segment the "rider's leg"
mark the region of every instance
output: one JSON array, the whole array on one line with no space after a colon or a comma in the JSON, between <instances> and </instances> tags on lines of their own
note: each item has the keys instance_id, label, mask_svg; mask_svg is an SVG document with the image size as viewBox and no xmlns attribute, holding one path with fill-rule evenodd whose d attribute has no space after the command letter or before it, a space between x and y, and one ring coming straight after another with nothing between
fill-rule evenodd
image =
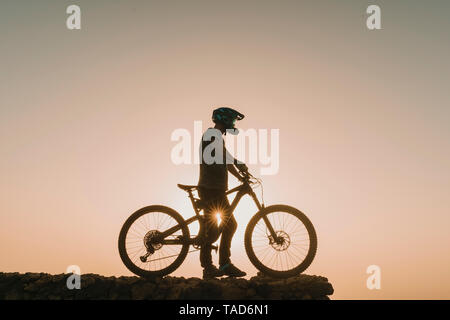
<instances>
[{"instance_id":1,"label":"rider's leg","mask_svg":"<svg viewBox=\"0 0 450 320\"><path fill-rule=\"evenodd\" d=\"M237 228L237 223L232 213L228 199L225 192L216 192L212 190L210 194L208 194L208 201L209 205L205 211L205 216L208 221L214 221L214 224L206 224L209 225L208 231L210 231L212 225L217 226L216 213L220 211L222 223L221 221L222 234L219 252L219 263L221 268L217 269L212 265L211 252L210 246L206 246L200 253L202 265L205 269L203 274L204 278L226 275L237 277L241 277L246 275L246 273L240 270L232 264L230 260L231 252L230 250L232 238ZM213 243L217 238L215 233L213 236L208 234L208 238L214 238ZM199 193L200 197L204 197L205 193Z\"/></svg>"},{"instance_id":2,"label":"rider's leg","mask_svg":"<svg viewBox=\"0 0 450 320\"><path fill-rule=\"evenodd\" d=\"M230 259L231 255L231 251L230 250L231 246L232 238L237 228L237 223L233 214L231 211L230 205L227 198L225 194L223 194L221 202L224 209L222 215L222 226L223 226L221 239L219 253L219 259L220 271L222 271L224 275L235 277L242 277L247 274L232 264Z\"/></svg>"},{"instance_id":3,"label":"rider's leg","mask_svg":"<svg viewBox=\"0 0 450 320\"><path fill-rule=\"evenodd\" d=\"M204 268L212 264L212 257L211 253L212 249L211 245L216 241L219 236L219 232L217 219L213 213L205 213L204 217L205 217L205 230L206 237L203 243L200 248L200 258L201 266Z\"/></svg>"},{"instance_id":4,"label":"rider's leg","mask_svg":"<svg viewBox=\"0 0 450 320\"><path fill-rule=\"evenodd\" d=\"M223 229L222 230L221 240L219 248L219 265L225 265L230 263L230 259L231 253L230 249L233 236L237 228L237 223L235 219L233 214L230 209L230 205L228 199L225 194L223 194L220 201L222 209L222 220L221 224Z\"/></svg>"},{"instance_id":5,"label":"rider's leg","mask_svg":"<svg viewBox=\"0 0 450 320\"><path fill-rule=\"evenodd\" d=\"M219 236L219 231L217 218L215 214L216 201L216 192L213 190L204 189L200 190L199 188L199 195L202 200L206 202L206 207L204 211L204 216L205 220L204 229L202 231L206 237L200 249L200 260L202 268L206 268L212 265L211 244L217 240Z\"/></svg>"}]
</instances>

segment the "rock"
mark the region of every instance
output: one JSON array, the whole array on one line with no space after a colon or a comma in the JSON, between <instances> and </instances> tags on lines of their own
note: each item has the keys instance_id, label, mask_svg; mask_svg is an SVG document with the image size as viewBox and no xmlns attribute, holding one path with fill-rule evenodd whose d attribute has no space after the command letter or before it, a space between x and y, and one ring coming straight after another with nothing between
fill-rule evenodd
<instances>
[{"instance_id":1,"label":"rock","mask_svg":"<svg viewBox=\"0 0 450 320\"><path fill-rule=\"evenodd\" d=\"M155 295L156 284L149 282L148 283L138 284L134 285L131 289L131 298L135 300L139 300L146 299L150 298Z\"/></svg>"},{"instance_id":2,"label":"rock","mask_svg":"<svg viewBox=\"0 0 450 320\"><path fill-rule=\"evenodd\" d=\"M82 299L100 299L117 300L132 299L141 300L145 299L156 300L165 299L174 300L183 299L187 300L198 299L204 300L209 299L231 299L235 300L248 299L281 299L298 300L307 299L328 300L335 290L325 277L303 274L287 279L272 278L260 273L248 280L241 278L227 278L203 280L199 278L169 277L162 278L116 277L106 277L94 274L81 274L81 289L69 290L66 285L67 274L52 275L43 273L0 273L0 299L10 300L33 299L53 300Z\"/></svg>"}]
</instances>

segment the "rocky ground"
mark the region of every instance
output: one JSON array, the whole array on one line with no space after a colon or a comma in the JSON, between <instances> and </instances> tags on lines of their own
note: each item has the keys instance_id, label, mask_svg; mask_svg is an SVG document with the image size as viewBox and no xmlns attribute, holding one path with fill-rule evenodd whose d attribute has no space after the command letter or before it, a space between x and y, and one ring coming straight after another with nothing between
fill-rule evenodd
<instances>
[{"instance_id":1,"label":"rocky ground","mask_svg":"<svg viewBox=\"0 0 450 320\"><path fill-rule=\"evenodd\" d=\"M136 277L106 277L94 274L81 274L81 288L69 290L66 285L69 274L52 275L44 273L0 273L0 299L4 300L27 299L92 299L96 300L138 299L231 299L235 300L248 299L329 299L329 295L333 294L334 290L327 278L309 275L302 275L282 280L265 277L260 274L248 280L244 279L227 278L204 280L198 278L168 277L149 280Z\"/></svg>"}]
</instances>

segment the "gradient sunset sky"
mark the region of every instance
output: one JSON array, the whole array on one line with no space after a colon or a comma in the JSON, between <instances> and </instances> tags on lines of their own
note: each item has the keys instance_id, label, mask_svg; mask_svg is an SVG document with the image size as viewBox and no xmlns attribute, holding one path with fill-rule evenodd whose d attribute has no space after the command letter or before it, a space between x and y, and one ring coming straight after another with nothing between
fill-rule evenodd
<instances>
[{"instance_id":1,"label":"gradient sunset sky","mask_svg":"<svg viewBox=\"0 0 450 320\"><path fill-rule=\"evenodd\" d=\"M64 273L68 265L79 265L83 274L132 275L121 262L116 245L121 226L131 213L147 204L165 204L177 210L186 218L193 214L185 193L177 188L176 183L197 184L198 165L176 165L171 162L171 132L181 127L193 132L194 121L200 120L209 127L213 105L231 105L247 116L239 124L242 128L280 129L280 169L277 175L263 176L265 204L289 204L303 211L312 221L318 233L318 255L305 273L326 276L335 288L333 299L450 299L450 1L311 1L101 1L46 1L2 0L0 6L0 147L0 271ZM246 224L257 209L246 197L235 212L239 225L232 246L232 261L252 276L257 273L244 252L243 239ZM201 276L198 252L190 254L174 276ZM366 7L372 3L381 6L382 30L369 31L366 27ZM66 29L66 7L72 3L81 6L82 30ZM366 268L373 264L381 267L381 290L366 289ZM259 165L252 165L249 170L259 174ZM237 181L230 178L230 187Z\"/></svg>"}]
</instances>

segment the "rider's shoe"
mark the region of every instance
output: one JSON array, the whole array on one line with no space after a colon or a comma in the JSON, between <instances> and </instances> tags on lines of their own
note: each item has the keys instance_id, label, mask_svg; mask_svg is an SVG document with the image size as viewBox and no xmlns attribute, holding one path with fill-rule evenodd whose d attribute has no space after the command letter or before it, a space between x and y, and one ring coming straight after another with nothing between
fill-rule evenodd
<instances>
[{"instance_id":1,"label":"rider's shoe","mask_svg":"<svg viewBox=\"0 0 450 320\"><path fill-rule=\"evenodd\" d=\"M216 277L220 277L224 275L224 272L212 264L204 268L203 273L203 279L211 279Z\"/></svg>"},{"instance_id":2,"label":"rider's shoe","mask_svg":"<svg viewBox=\"0 0 450 320\"><path fill-rule=\"evenodd\" d=\"M235 266L231 263L227 263L229 264L222 265L219 270L223 271L224 275L227 275L231 277L242 277L246 275L246 272L242 271Z\"/></svg>"}]
</instances>

